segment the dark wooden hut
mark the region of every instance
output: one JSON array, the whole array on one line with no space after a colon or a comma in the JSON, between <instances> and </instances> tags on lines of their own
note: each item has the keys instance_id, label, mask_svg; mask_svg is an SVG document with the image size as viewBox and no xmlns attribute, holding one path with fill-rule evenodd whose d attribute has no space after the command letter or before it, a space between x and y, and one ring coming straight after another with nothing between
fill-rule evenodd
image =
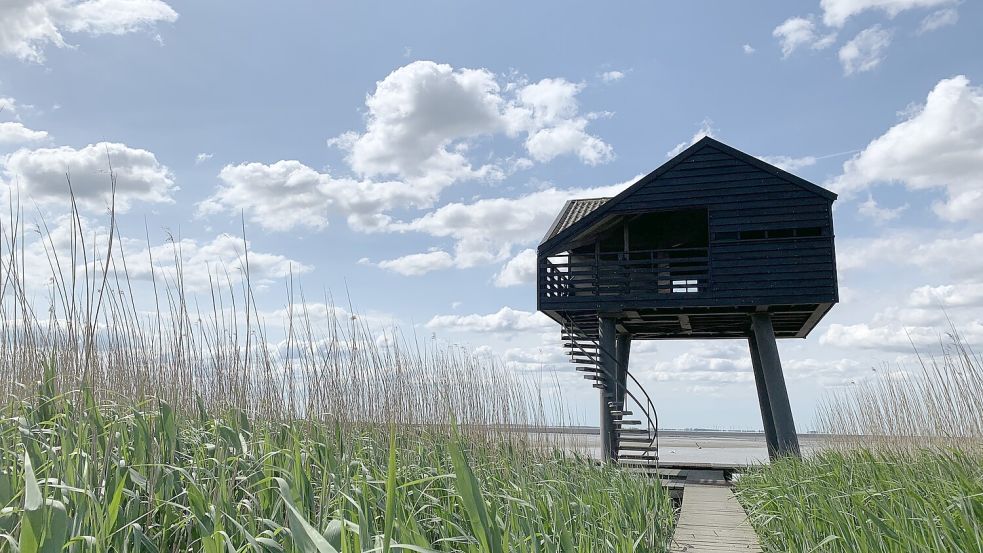
<instances>
[{"instance_id":1,"label":"dark wooden hut","mask_svg":"<svg viewBox=\"0 0 983 553\"><path fill-rule=\"evenodd\" d=\"M834 193L708 137L702 139L613 198L568 200L538 248L537 308L562 325L564 342L579 370L601 390L602 447L608 457L645 465L656 458L654 407L643 390L629 384L628 356L632 339L748 339L770 454L798 454L798 446L775 338L804 338L838 300L832 216ZM632 399L647 420L631 420L626 401Z\"/></svg>"}]
</instances>

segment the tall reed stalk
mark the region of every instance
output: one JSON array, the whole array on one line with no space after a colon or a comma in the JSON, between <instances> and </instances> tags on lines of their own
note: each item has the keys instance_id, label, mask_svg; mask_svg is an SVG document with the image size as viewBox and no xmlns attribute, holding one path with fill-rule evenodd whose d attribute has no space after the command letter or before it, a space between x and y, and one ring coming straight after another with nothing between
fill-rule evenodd
<instances>
[{"instance_id":1,"label":"tall reed stalk","mask_svg":"<svg viewBox=\"0 0 983 553\"><path fill-rule=\"evenodd\" d=\"M837 442L850 446L859 442L868 447L906 447L935 446L965 448L983 448L983 358L972 350L955 328L950 328L948 342L941 345L941 355L928 358L918 354L918 368L915 372L882 370L873 378L860 381L857 385L830 393L817 408L820 431L834 435Z\"/></svg>"},{"instance_id":2,"label":"tall reed stalk","mask_svg":"<svg viewBox=\"0 0 983 553\"><path fill-rule=\"evenodd\" d=\"M465 428L511 429L557 421L556 404L526 379L493 358L476 356L460 348L441 347L430 340L408 339L395 328L374 329L355 314L335 306L330 299L313 304L293 278L286 279L283 308L272 312L258 308L245 239L238 264L210 268L208 288L195 294L188 288L180 240L171 240L170 259L160 260L161 247L145 249L148 259L130 259L121 244L115 211L110 207L107 227L97 234L85 222L73 200L67 232L56 234L40 216L31 231L18 204L12 205L6 221L0 225L0 397L22 398L51 366L56 390L91 389L98 400L159 398L182 412L203 407L215 412L233 409L264 420L328 419L347 424L448 425L453 417ZM146 280L133 278L130 267L150 267Z\"/></svg>"}]
</instances>

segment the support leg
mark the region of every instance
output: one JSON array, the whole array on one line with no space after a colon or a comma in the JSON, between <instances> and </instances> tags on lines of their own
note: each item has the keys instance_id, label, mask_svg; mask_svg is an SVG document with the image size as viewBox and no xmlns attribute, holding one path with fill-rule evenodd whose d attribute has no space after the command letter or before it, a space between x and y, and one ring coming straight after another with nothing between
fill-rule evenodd
<instances>
[{"instance_id":1,"label":"support leg","mask_svg":"<svg viewBox=\"0 0 983 553\"><path fill-rule=\"evenodd\" d=\"M618 333L617 338L616 352L618 369L617 372L617 381L616 392L617 402L623 406L625 401L627 380L627 373L629 362L631 339L630 335L622 333Z\"/></svg>"},{"instance_id":2,"label":"support leg","mask_svg":"<svg viewBox=\"0 0 983 553\"><path fill-rule=\"evenodd\" d=\"M762 368L760 355L753 331L748 340L754 376L759 404L767 447L770 459L775 459L778 454L778 446L775 426L772 414L772 410L768 395L767 387Z\"/></svg>"},{"instance_id":3,"label":"support leg","mask_svg":"<svg viewBox=\"0 0 983 553\"><path fill-rule=\"evenodd\" d=\"M793 419L771 318L768 313L756 313L751 315L754 338L756 343L776 434L777 446L777 455L793 455L797 457L801 457L799 445Z\"/></svg>"},{"instance_id":4,"label":"support leg","mask_svg":"<svg viewBox=\"0 0 983 553\"><path fill-rule=\"evenodd\" d=\"M615 398L614 392L616 387L614 380L616 373L616 318L612 317L602 316L599 319L599 344L600 348L598 354L604 386L600 391L600 429L602 458L606 461L611 461L616 457L614 424L610 414L609 402Z\"/></svg>"}]
</instances>

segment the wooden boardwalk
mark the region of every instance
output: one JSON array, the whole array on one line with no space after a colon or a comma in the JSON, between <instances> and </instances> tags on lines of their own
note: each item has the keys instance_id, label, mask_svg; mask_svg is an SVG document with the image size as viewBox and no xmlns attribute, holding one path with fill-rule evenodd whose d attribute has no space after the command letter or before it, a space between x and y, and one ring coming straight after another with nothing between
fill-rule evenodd
<instances>
[{"instance_id":1,"label":"wooden boardwalk","mask_svg":"<svg viewBox=\"0 0 983 553\"><path fill-rule=\"evenodd\" d=\"M681 512L675 529L670 553L686 553L761 552L757 536L747 520L747 516L720 470L686 470Z\"/></svg>"}]
</instances>

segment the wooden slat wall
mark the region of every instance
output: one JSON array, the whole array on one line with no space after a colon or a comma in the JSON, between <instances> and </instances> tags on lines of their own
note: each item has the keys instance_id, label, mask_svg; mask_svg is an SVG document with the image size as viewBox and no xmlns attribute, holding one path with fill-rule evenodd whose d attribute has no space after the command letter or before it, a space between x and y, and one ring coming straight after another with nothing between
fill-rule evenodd
<instances>
[{"instance_id":1,"label":"wooden slat wall","mask_svg":"<svg viewBox=\"0 0 983 553\"><path fill-rule=\"evenodd\" d=\"M836 302L836 289L831 202L799 186L708 146L619 203L610 213L623 214L691 207L707 207L711 237L711 304L809 303ZM822 227L825 236L818 237L759 240L713 240L715 233L797 228ZM689 304L696 298L679 298L681 304Z\"/></svg>"}]
</instances>

